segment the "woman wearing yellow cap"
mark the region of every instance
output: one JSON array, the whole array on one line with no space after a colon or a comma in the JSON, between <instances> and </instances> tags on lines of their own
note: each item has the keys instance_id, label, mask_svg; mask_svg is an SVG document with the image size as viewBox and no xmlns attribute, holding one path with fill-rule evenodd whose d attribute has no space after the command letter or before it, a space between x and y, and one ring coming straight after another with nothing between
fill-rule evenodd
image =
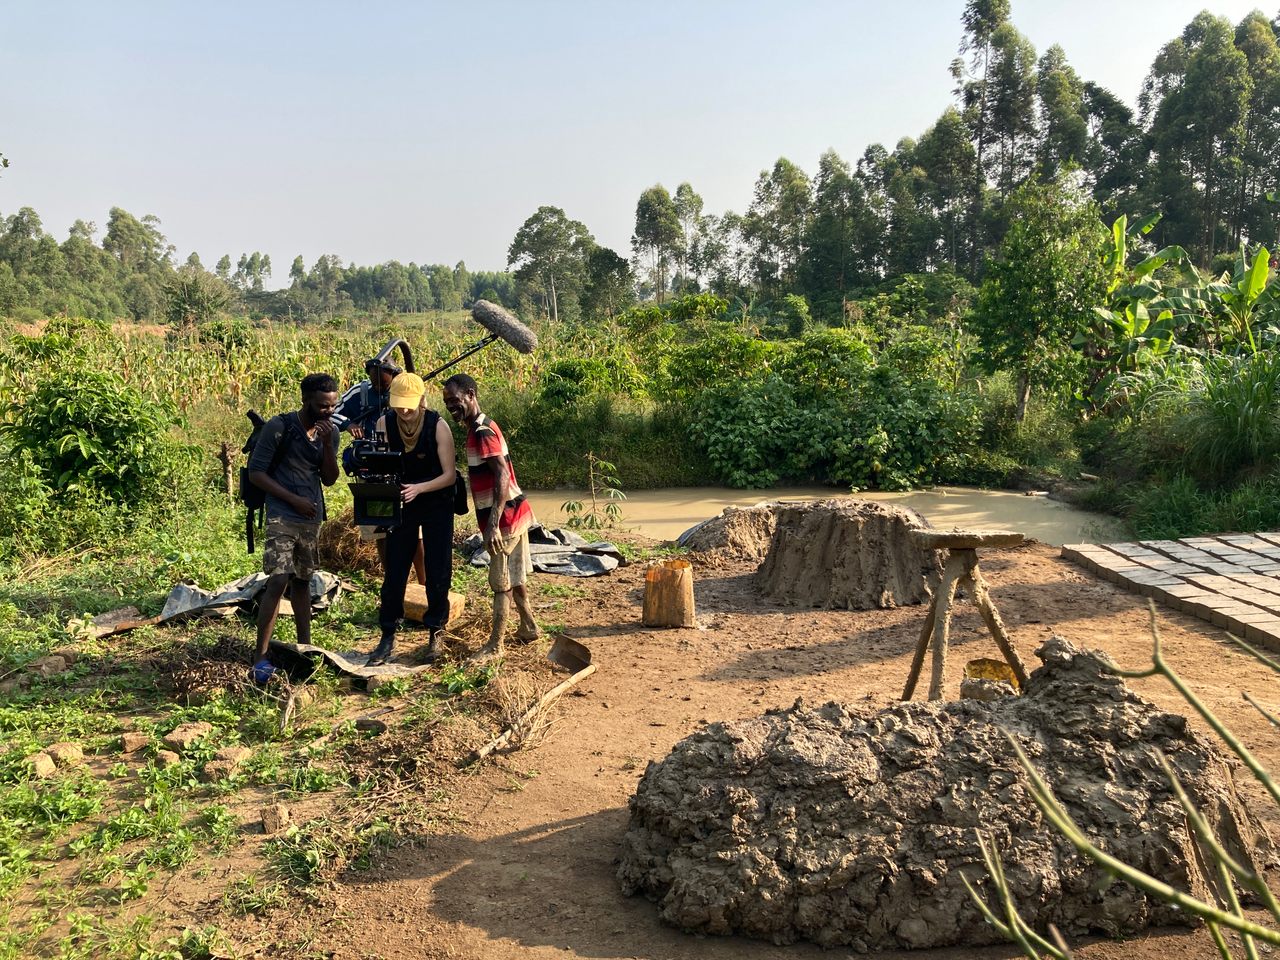
<instances>
[{"instance_id":1,"label":"woman wearing yellow cap","mask_svg":"<svg viewBox=\"0 0 1280 960\"><path fill-rule=\"evenodd\" d=\"M404 613L404 598L409 573L420 538L425 562L427 610L423 621L431 633L426 657L431 658L438 654L438 634L448 620L449 606L448 594L452 569L453 493L455 474L455 447L452 431L435 411L426 408L425 385L420 376L408 372L397 375L390 385L390 406L395 416L385 415L381 423L391 450L402 452L402 522L387 533L385 570L379 613L381 640L367 662L370 666L386 662L393 654L396 629Z\"/></svg>"}]
</instances>

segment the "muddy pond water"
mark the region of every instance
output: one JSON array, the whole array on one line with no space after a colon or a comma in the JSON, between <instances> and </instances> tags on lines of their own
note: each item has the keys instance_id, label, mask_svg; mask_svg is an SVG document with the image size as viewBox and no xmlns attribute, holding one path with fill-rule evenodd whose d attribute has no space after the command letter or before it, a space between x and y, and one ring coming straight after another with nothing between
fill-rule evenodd
<instances>
[{"instance_id":1,"label":"muddy pond water","mask_svg":"<svg viewBox=\"0 0 1280 960\"><path fill-rule=\"evenodd\" d=\"M622 528L658 539L671 540L693 525L718 514L727 506L747 506L771 500L808 500L847 496L893 503L919 510L936 528L996 528L1012 530L1053 545L1085 541L1104 542L1123 539L1123 528L1116 518L1081 510L1044 496L1030 496L1017 492L947 487L901 493L864 492L855 495L821 487L791 487L752 491L715 487L693 487L630 491L622 505ZM561 506L565 501L587 499L581 490L527 491L538 520L552 526L565 522Z\"/></svg>"}]
</instances>

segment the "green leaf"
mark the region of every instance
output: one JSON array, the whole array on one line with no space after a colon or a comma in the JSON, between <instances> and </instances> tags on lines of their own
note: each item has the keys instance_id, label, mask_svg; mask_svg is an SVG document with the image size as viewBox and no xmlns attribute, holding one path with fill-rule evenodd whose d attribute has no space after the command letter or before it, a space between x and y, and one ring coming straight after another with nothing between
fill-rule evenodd
<instances>
[{"instance_id":1,"label":"green leaf","mask_svg":"<svg viewBox=\"0 0 1280 960\"><path fill-rule=\"evenodd\" d=\"M1261 247L1258 252L1250 269L1245 279L1244 296L1245 302L1251 304L1259 296L1266 285L1269 274L1269 252L1265 247Z\"/></svg>"}]
</instances>

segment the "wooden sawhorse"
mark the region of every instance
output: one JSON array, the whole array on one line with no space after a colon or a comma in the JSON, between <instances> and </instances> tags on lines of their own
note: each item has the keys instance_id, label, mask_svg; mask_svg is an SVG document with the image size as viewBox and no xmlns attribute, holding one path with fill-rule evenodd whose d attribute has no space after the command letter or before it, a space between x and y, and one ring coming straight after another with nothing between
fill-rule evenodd
<instances>
[{"instance_id":1,"label":"wooden sawhorse","mask_svg":"<svg viewBox=\"0 0 1280 960\"><path fill-rule=\"evenodd\" d=\"M1013 547L1025 542L1023 535L1015 532L976 530L939 531L927 529L917 529L910 532L913 542L927 549L940 549L948 552L939 584L933 595L915 651L902 699L910 700L915 690L930 642L933 648L932 669L928 700L939 700L943 695L949 627L953 603L958 586L970 591L986 625L1022 688L1027 684L1027 673L1011 643L1001 618L990 597L987 585L978 568L977 547Z\"/></svg>"}]
</instances>

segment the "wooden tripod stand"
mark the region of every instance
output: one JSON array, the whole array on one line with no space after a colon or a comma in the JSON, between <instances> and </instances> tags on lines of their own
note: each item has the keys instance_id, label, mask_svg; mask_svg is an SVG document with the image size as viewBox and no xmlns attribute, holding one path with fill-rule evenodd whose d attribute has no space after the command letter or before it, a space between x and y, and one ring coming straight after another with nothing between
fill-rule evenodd
<instances>
[{"instance_id":1,"label":"wooden tripod stand","mask_svg":"<svg viewBox=\"0 0 1280 960\"><path fill-rule=\"evenodd\" d=\"M911 530L912 539L919 546L948 551L940 581L931 601L915 651L902 699L910 700L915 690L930 643L933 647L932 668L928 700L939 700L943 695L949 628L953 602L958 586L970 591L986 625L1021 686L1027 683L1026 671L1011 643L1001 618L990 597L986 582L978 568L977 547L1007 547L1020 545L1025 539L1020 533L1000 531L958 531Z\"/></svg>"}]
</instances>

